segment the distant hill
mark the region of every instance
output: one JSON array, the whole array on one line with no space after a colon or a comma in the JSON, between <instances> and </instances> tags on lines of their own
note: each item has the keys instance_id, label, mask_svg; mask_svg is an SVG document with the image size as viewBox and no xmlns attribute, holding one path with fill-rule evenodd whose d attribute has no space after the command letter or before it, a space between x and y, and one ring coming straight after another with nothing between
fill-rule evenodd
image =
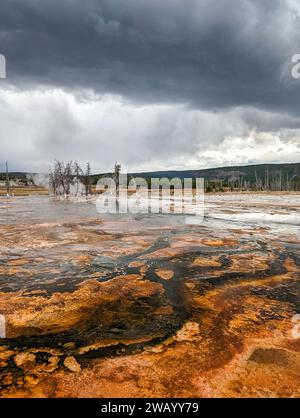
<instances>
[{"instance_id":1,"label":"distant hill","mask_svg":"<svg viewBox=\"0 0 300 418\"><path fill-rule=\"evenodd\" d=\"M9 175L10 182L15 184L27 186L33 183L29 181L29 174L25 172L10 172ZM1 186L3 182L5 182L6 177L6 173L0 173L0 184Z\"/></svg>"},{"instance_id":2,"label":"distant hill","mask_svg":"<svg viewBox=\"0 0 300 418\"><path fill-rule=\"evenodd\" d=\"M29 173L23 172L9 172L9 178L12 179L26 179ZM6 176L6 173L0 173L0 180L5 180Z\"/></svg>"},{"instance_id":3,"label":"distant hill","mask_svg":"<svg viewBox=\"0 0 300 418\"><path fill-rule=\"evenodd\" d=\"M201 177L207 180L226 180L239 177L242 177L247 180L252 182L256 180L256 177L263 178L269 173L269 176L281 174L284 176L288 175L291 178L300 177L300 163L287 164L264 164L258 165L236 166L221 167L215 168L195 170L189 170L177 171L173 170L167 171L160 171L136 173L132 173L133 176L139 176L147 178L156 177L163 177L172 178L176 177L183 178L197 178Z\"/></svg>"},{"instance_id":4,"label":"distant hill","mask_svg":"<svg viewBox=\"0 0 300 418\"><path fill-rule=\"evenodd\" d=\"M128 174L131 176L138 177L142 177L146 179L165 177L171 179L176 177L181 179L188 178L204 178L207 191L214 190L220 190L224 188L235 189L276 190L300 190L300 163L287 163L285 164L265 164L241 166L233 166L194 170L180 170L160 171L133 173ZM96 183L98 179L105 174L93 176L93 183Z\"/></svg>"},{"instance_id":5,"label":"distant hill","mask_svg":"<svg viewBox=\"0 0 300 418\"><path fill-rule=\"evenodd\" d=\"M241 166L233 166L194 170L180 170L158 171L134 173L129 173L129 176L142 177L148 180L152 178L161 178L165 177L169 179L177 177L181 179L188 178L204 178L207 191L213 190L232 189L272 190L300 190L300 163L288 163L284 164L265 164ZM21 172L13 172L8 174L11 180L20 180L26 184L29 173ZM92 183L96 184L97 180L104 176L111 176L111 173L91 175ZM0 181L5 180L5 173L0 173Z\"/></svg>"}]
</instances>

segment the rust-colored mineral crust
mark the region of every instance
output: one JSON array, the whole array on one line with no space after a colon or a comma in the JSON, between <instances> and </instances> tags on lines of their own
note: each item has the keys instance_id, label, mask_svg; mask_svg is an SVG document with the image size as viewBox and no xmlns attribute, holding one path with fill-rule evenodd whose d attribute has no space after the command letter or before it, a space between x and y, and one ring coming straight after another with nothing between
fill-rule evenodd
<instances>
[{"instance_id":1,"label":"rust-colored mineral crust","mask_svg":"<svg viewBox=\"0 0 300 418\"><path fill-rule=\"evenodd\" d=\"M44 222L10 223L0 225L0 312L6 319L6 338L0 339L0 397L272 397L298 397L300 384L300 343L294 315L300 312L300 243L298 229L284 230L276 227L248 225L214 227L210 224L190 227L181 224L160 226L133 219L102 219L80 216L66 220Z\"/></svg>"}]
</instances>

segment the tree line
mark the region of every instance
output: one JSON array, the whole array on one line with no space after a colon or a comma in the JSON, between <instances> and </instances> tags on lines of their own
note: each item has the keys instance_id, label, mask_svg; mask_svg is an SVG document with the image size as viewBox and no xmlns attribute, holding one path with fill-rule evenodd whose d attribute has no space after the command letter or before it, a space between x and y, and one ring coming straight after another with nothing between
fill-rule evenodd
<instances>
[{"instance_id":1,"label":"tree line","mask_svg":"<svg viewBox=\"0 0 300 418\"><path fill-rule=\"evenodd\" d=\"M264 192L273 191L300 191L300 176L296 173L290 173L284 170L270 170L268 167L264 170L257 171L256 169L250 173L242 173L239 171L232 171L226 176L224 172L222 177L218 178L206 178L204 182L205 192L248 191L260 191ZM121 170L121 165L116 163L114 172L106 175L92 175L90 165L88 162L83 170L77 162L68 161L66 162L56 160L50 170L49 177L49 187L54 196L76 196L83 195L88 196L91 192L91 185L96 184L98 179L104 176L113 177L118 185L118 176ZM151 179L146 177L149 189L151 188ZM196 187L196 180L194 177L193 182L193 187ZM128 183L132 177L128 175Z\"/></svg>"},{"instance_id":2,"label":"tree line","mask_svg":"<svg viewBox=\"0 0 300 418\"><path fill-rule=\"evenodd\" d=\"M264 192L273 191L300 191L300 179L298 175L291 175L288 173L281 170L271 173L267 167L265 173L258 174L255 169L253 178L248 176L244 176L239 173L233 174L225 179L205 179L205 191L208 192L241 191L260 191Z\"/></svg>"}]
</instances>

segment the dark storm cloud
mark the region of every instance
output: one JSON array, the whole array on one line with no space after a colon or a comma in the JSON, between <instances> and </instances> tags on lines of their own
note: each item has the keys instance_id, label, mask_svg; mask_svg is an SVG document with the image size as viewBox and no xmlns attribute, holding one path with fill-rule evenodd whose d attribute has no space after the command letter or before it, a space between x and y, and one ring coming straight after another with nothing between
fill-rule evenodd
<instances>
[{"instance_id":1,"label":"dark storm cloud","mask_svg":"<svg viewBox=\"0 0 300 418\"><path fill-rule=\"evenodd\" d=\"M300 153L299 137L300 129L300 81L291 77L292 56L300 52L300 0L0 0L0 53L7 57L7 80L0 79L0 143L3 160L9 159L11 169L46 171L50 162L55 158L91 161L94 171L108 171L118 159L131 171L142 171L169 168L192 168L258 162L298 161Z\"/></svg>"},{"instance_id":2,"label":"dark storm cloud","mask_svg":"<svg viewBox=\"0 0 300 418\"><path fill-rule=\"evenodd\" d=\"M98 92L119 94L138 102L188 103L194 108L217 109L246 105L268 110L282 111L299 116L300 83L292 79L290 73L292 55L300 51L299 15L289 0L84 0L1 0L0 11L0 52L7 56L9 82L24 87L40 84L76 88L92 88Z\"/></svg>"}]
</instances>

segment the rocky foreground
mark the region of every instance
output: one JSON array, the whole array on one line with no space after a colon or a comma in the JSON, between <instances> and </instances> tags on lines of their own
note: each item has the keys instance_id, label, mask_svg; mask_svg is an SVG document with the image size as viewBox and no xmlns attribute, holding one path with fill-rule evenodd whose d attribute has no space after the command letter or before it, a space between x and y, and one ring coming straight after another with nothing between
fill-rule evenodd
<instances>
[{"instance_id":1,"label":"rocky foreground","mask_svg":"<svg viewBox=\"0 0 300 418\"><path fill-rule=\"evenodd\" d=\"M0 339L0 397L277 397L300 397L300 341L295 333L294 315L300 312L300 238L293 228L274 233L271 226L213 227L206 224L192 227L168 225L156 227L138 220L105 220L94 217L76 219L72 217L69 221L4 223L0 227L0 312L6 318L6 338Z\"/></svg>"}]
</instances>

